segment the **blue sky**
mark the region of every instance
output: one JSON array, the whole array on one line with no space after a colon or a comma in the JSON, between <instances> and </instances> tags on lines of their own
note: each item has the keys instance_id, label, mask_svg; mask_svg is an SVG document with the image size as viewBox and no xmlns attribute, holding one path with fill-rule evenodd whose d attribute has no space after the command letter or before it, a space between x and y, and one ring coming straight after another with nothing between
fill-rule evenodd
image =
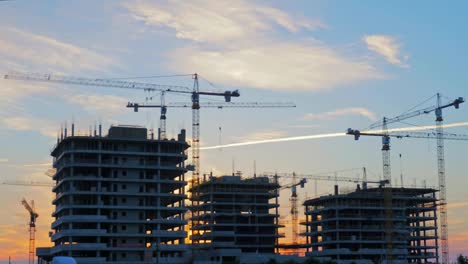
<instances>
[{"instance_id":1,"label":"blue sky","mask_svg":"<svg viewBox=\"0 0 468 264\"><path fill-rule=\"evenodd\" d=\"M12 70L90 77L112 78L197 73L215 85L202 80L200 89L211 90L240 89L239 102L296 102L297 109L244 109L226 110L201 109L202 146L271 138L341 132L349 128L364 128L384 116L396 116L439 92L448 98L467 97L468 40L466 11L468 7L467 1L434 2L418 1L228 1L201 0L188 2L170 1L0 1L0 70L2 74ZM101 121L106 129L111 124L158 125L158 111L133 112L123 106L129 101L144 102L145 94L140 92L101 88L30 83L0 80L0 170L2 179L48 181L43 173L49 166L49 154L61 125L74 119L80 131L88 131L89 126ZM275 171L313 173L366 166L377 178L381 173L380 141L376 138L364 138L358 143L347 137L258 145L202 151L202 172L230 173L233 159L237 170L250 174L256 159L258 171ZM21 251L14 253L9 246L11 236L26 236L26 213L20 204L21 198L35 199L40 208L40 244L47 244L46 235L50 226L50 192L40 188L0 186L2 202L9 210L0 211L0 228L17 232L0 235L0 247L9 248L8 253L2 250L0 259L7 259L8 254L23 256ZM452 254L465 251L468 246L464 241L468 233L463 207L468 205L464 193L466 166L465 142L446 142L448 194L450 231ZM402 167L406 182L426 180L428 185L437 185L435 141L414 139L392 142L393 177L398 178L400 171L398 154L402 154ZM168 109L168 133L174 135L183 127L190 131L191 113L187 109ZM467 121L468 107L462 105L459 110L447 109L445 116L446 124ZM192 86L192 80L186 77L139 80L155 83ZM432 125L435 119L431 116L409 120L413 124ZM188 102L190 98L171 95L166 100L171 102ZM301 197L312 196L313 186L308 184ZM468 134L466 127L449 130L455 133ZM328 192L332 183L323 183L319 191ZM433 105L434 99L421 107ZM283 203L288 206L286 191Z\"/></svg>"}]
</instances>

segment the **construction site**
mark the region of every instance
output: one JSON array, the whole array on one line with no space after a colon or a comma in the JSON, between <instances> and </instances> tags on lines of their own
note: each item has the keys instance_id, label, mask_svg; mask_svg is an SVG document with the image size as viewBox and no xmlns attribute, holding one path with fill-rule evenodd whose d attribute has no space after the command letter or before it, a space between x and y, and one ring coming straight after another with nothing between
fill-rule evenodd
<instances>
[{"instance_id":1,"label":"construction site","mask_svg":"<svg viewBox=\"0 0 468 264\"><path fill-rule=\"evenodd\" d=\"M361 263L365 264L448 263L448 228L443 140L467 140L466 135L444 134L442 127L442 109L457 108L465 101L461 97L443 105L438 94L436 106L414 111L392 118L386 118L371 125L370 130L362 131L349 128L346 134L358 141L362 135L382 138L383 173L381 179L368 179L365 167L360 177L344 177L337 174L263 173L246 176L234 171L231 175L200 174L200 108L209 107L221 108L228 107L256 108L295 107L289 103L235 103L230 100L241 95L238 91L213 92L199 90L197 73L193 75L194 83L192 92L177 86L166 87L154 84L48 75L15 73L6 75L6 79L131 89L161 91L161 104L128 103L127 107L137 112L142 108L160 108L160 125L157 132L140 126L120 125L111 126L106 134L100 124L85 135L76 133L74 124L63 127L51 152L53 159L52 183L29 183L52 187L54 212L49 235L53 246L35 248L35 223L38 216L33 203L22 202L30 214L29 263L49 264L57 257L71 257L79 264L119 263L302 263L308 259L341 264ZM437 140L437 152L439 187L404 186L402 178L399 186L392 186L390 159L390 140L392 138L421 138ZM185 129L180 130L175 138L168 138L166 131L166 114L168 106L192 109L192 136L189 140ZM430 133L388 129L386 125L429 113L435 113L437 133ZM192 103L165 103L164 93L187 93L191 95ZM290 190L288 215L280 215L280 190ZM317 181L335 182L334 191L323 195L317 195ZM297 194L303 190L309 193L307 182L315 182L315 196L300 201ZM200 96L214 96L225 98L223 103L200 103ZM352 188L344 191L338 183L352 183ZM20 182L3 182L12 185ZM287 218L288 224L280 220Z\"/></svg>"},{"instance_id":2,"label":"construction site","mask_svg":"<svg viewBox=\"0 0 468 264\"><path fill-rule=\"evenodd\" d=\"M437 263L438 255L437 203L436 190L428 188L395 188L380 186L376 188L358 187L355 191L348 193L339 193L338 185L334 194L329 196L315 198L304 202L306 218L304 223L306 230L303 234L306 238L306 255L318 258L329 258L341 263L382 263L384 259L389 258L394 263ZM386 209L388 200L391 200L391 210Z\"/></svg>"},{"instance_id":3,"label":"construction site","mask_svg":"<svg viewBox=\"0 0 468 264\"><path fill-rule=\"evenodd\" d=\"M0 0L0 264L468 264L468 158L468 87L468 1L253 0L124 0L36 1Z\"/></svg>"}]
</instances>

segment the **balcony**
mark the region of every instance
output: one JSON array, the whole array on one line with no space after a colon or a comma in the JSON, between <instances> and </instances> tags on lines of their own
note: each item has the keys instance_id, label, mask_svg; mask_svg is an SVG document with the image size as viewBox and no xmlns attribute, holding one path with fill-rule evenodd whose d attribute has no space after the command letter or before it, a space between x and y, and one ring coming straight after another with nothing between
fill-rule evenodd
<instances>
[{"instance_id":1,"label":"balcony","mask_svg":"<svg viewBox=\"0 0 468 264\"><path fill-rule=\"evenodd\" d=\"M58 232L52 235L51 239L53 240L51 241L55 241L60 238L70 236L99 236L107 234L107 230L103 229L70 229L66 230L61 230Z\"/></svg>"},{"instance_id":2,"label":"balcony","mask_svg":"<svg viewBox=\"0 0 468 264\"><path fill-rule=\"evenodd\" d=\"M123 168L146 169L160 169L175 170L173 169L182 170L186 171L186 168L178 165L182 163L172 162L147 162L143 163L137 162L115 162L111 160L102 160L100 163L98 159L77 159L73 160L67 159L59 160L53 164L58 173L62 169L66 167L82 166L83 167L99 167L120 168L125 167Z\"/></svg>"},{"instance_id":3,"label":"balcony","mask_svg":"<svg viewBox=\"0 0 468 264\"><path fill-rule=\"evenodd\" d=\"M51 215L55 217L61 210L67 209L97 209L99 208L104 209L127 210L159 210L168 214L172 213L170 216L189 210L185 207L181 207L151 206L127 205L105 205L100 203L98 204L82 204L78 205L74 204L64 204L57 206L55 212Z\"/></svg>"},{"instance_id":4,"label":"balcony","mask_svg":"<svg viewBox=\"0 0 468 264\"><path fill-rule=\"evenodd\" d=\"M92 148L78 147L73 148L69 148L63 149L60 155L57 159L61 159L64 155L74 153L78 153L101 154L108 154L112 155L119 154L129 155L142 156L151 156L158 157L156 156L173 157L188 157L180 151L182 153L172 153L164 152L146 151L127 150L119 149L115 150L105 149Z\"/></svg>"},{"instance_id":5,"label":"balcony","mask_svg":"<svg viewBox=\"0 0 468 264\"><path fill-rule=\"evenodd\" d=\"M102 221L107 220L107 216L99 215L70 215L68 216L63 216L59 218L51 224L52 229L56 228L63 223L74 222L81 222L81 223L85 222L89 222L93 223Z\"/></svg>"},{"instance_id":6,"label":"balcony","mask_svg":"<svg viewBox=\"0 0 468 264\"><path fill-rule=\"evenodd\" d=\"M52 247L50 253L56 255L54 254L58 253L62 251L73 250L80 250L91 251L102 250L106 249L106 244L102 243L78 243L74 244L70 244L60 245Z\"/></svg>"},{"instance_id":7,"label":"balcony","mask_svg":"<svg viewBox=\"0 0 468 264\"><path fill-rule=\"evenodd\" d=\"M138 238L151 237L171 238L176 239L185 238L188 234L184 231L179 231L155 230L151 230L153 231L149 234L136 232L123 232L125 231L106 234L107 236L118 237L140 237Z\"/></svg>"},{"instance_id":8,"label":"balcony","mask_svg":"<svg viewBox=\"0 0 468 264\"><path fill-rule=\"evenodd\" d=\"M125 251L139 251L144 250L144 251L148 250L157 251L174 251L178 252L183 251L185 251L189 248L184 244L161 244L155 245L151 248L147 248L145 243L129 243L121 244L123 243L118 243L113 245L109 244L107 248L108 249L114 250L116 251L120 250Z\"/></svg>"}]
</instances>

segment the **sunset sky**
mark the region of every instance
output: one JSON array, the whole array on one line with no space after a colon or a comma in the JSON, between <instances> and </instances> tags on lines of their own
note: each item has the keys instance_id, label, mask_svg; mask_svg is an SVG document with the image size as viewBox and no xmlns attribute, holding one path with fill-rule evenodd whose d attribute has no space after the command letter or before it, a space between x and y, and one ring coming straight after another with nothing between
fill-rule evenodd
<instances>
[{"instance_id":1,"label":"sunset sky","mask_svg":"<svg viewBox=\"0 0 468 264\"><path fill-rule=\"evenodd\" d=\"M143 82L192 86L191 76L136 79L130 77L189 74L197 72L201 75L200 89L219 91L239 89L241 96L232 101L245 102L295 102L297 108L259 109L201 109L201 143L204 147L241 142L344 132L348 128L364 129L384 116L391 117L410 110L435 105L435 93L442 93L444 102L459 97L468 98L468 66L467 1L335 1L331 0L265 1L231 1L207 0L185 1L31 1L0 1L0 75L13 71L61 74L94 78L126 78ZM158 110L134 112L126 107L127 102L145 102L147 97L153 97L152 103L159 103L158 95L129 90L15 81L0 79L0 181L52 181L43 173L52 166L50 154L61 126L73 120L82 134L97 123L102 123L105 130L112 124L127 124L158 127ZM378 179L383 172L379 138L363 138L356 143L351 137L327 137L207 150L201 151L201 169L202 173L230 174L233 168L252 176L254 160L258 172L293 172L312 174L366 166L370 178ZM39 213L37 246L48 246L53 196L49 188L0 185L0 263L7 263L10 255L15 263L26 263L28 246L28 214L21 204L21 199L34 200ZM445 142L448 199L450 254L452 258L461 253L468 253L468 200L466 196L467 142ZM400 185L400 173L404 173L404 185L437 186L436 141L429 139L392 140L391 160L394 183ZM191 111L187 109L168 109L168 135L173 136L182 128L191 129ZM457 110L451 108L444 110L445 124L468 122L468 102ZM410 119L392 126L434 125L436 119L431 115ZM290 190L283 190L281 201L282 221L288 221ZM314 196L314 182L309 182L304 189L299 189L299 200ZM318 194L331 192L333 182L320 182ZM188 96L168 95L167 102L190 102ZM451 133L468 134L468 126L446 129ZM361 172L354 170L339 175L355 177ZM223 99L204 98L211 101Z\"/></svg>"}]
</instances>

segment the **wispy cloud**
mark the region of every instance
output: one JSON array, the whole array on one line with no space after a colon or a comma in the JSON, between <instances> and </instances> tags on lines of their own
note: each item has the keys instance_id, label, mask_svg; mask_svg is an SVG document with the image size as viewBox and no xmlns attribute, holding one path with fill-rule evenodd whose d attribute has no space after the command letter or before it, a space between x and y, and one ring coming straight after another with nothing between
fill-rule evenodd
<instances>
[{"instance_id":1,"label":"wispy cloud","mask_svg":"<svg viewBox=\"0 0 468 264\"><path fill-rule=\"evenodd\" d=\"M400 49L401 45L394 37L386 35L368 35L363 37L363 40L366 44L368 49L384 57L389 63L405 68L410 66L405 62L408 60L408 56L401 55Z\"/></svg>"},{"instance_id":2,"label":"wispy cloud","mask_svg":"<svg viewBox=\"0 0 468 264\"><path fill-rule=\"evenodd\" d=\"M243 136L236 137L232 137L233 140L243 142L241 141L260 140L266 140L280 137L284 137L288 135L286 131L274 130L265 130L263 131L257 131L249 133Z\"/></svg>"},{"instance_id":3,"label":"wispy cloud","mask_svg":"<svg viewBox=\"0 0 468 264\"><path fill-rule=\"evenodd\" d=\"M189 41L187 46L173 50L168 56L171 60L168 64L171 70L181 72L200 72L207 78L218 83L266 89L289 90L325 90L346 84L385 77L363 56L348 55L317 40L299 39L295 33L302 30L310 31L325 28L324 24L318 20L306 19L297 14L290 14L278 9L249 1L229 1L199 0L197 1L179 1L151 2L147 1L129 2L124 5L133 18L144 23L150 29L168 29L177 38Z\"/></svg>"},{"instance_id":4,"label":"wispy cloud","mask_svg":"<svg viewBox=\"0 0 468 264\"><path fill-rule=\"evenodd\" d=\"M0 158L0 163L8 163L9 161L9 159L5 158Z\"/></svg>"},{"instance_id":5,"label":"wispy cloud","mask_svg":"<svg viewBox=\"0 0 468 264\"><path fill-rule=\"evenodd\" d=\"M21 82L17 82L3 79L3 76L0 76L0 87L2 87L0 90L0 116L11 115L15 115L20 112L24 111L25 106L20 103L22 99L31 95L45 95L49 94L54 90L49 87L43 84L38 84Z\"/></svg>"},{"instance_id":6,"label":"wispy cloud","mask_svg":"<svg viewBox=\"0 0 468 264\"><path fill-rule=\"evenodd\" d=\"M121 113L128 102L127 98L111 95L78 94L80 95L73 95L64 99L70 103L75 104L81 106L85 110L91 113L99 113L99 115L113 115L117 113Z\"/></svg>"},{"instance_id":7,"label":"wispy cloud","mask_svg":"<svg viewBox=\"0 0 468 264\"><path fill-rule=\"evenodd\" d=\"M42 71L53 70L56 72L61 72L75 70L95 70L100 71L107 67L116 65L116 61L110 57L104 56L92 50L69 43L47 36L33 33L16 28L3 26L0 30L2 37L0 40L0 58L8 61L21 62L22 67L27 68L33 68L39 64Z\"/></svg>"},{"instance_id":8,"label":"wispy cloud","mask_svg":"<svg viewBox=\"0 0 468 264\"><path fill-rule=\"evenodd\" d=\"M234 84L245 87L253 87L272 90L291 90L314 91L331 89L344 84L385 77L371 65L366 62L343 57L334 50L318 42L303 43L279 42L259 43L248 47L237 49L214 50L195 48L185 48L176 50L172 54L173 61L170 65L174 70L181 69L188 72L197 69L207 78L217 83Z\"/></svg>"},{"instance_id":9,"label":"wispy cloud","mask_svg":"<svg viewBox=\"0 0 468 264\"><path fill-rule=\"evenodd\" d=\"M377 121L377 115L373 112L371 111L366 108L358 107L353 107L349 108L345 108L339 109L332 111L320 113L307 113L304 117L305 120L329 120L351 115L358 115L363 116L367 118L372 121Z\"/></svg>"},{"instance_id":10,"label":"wispy cloud","mask_svg":"<svg viewBox=\"0 0 468 264\"><path fill-rule=\"evenodd\" d=\"M41 134L50 137L56 136L58 121L54 121L49 117L41 116L32 111L26 100L40 100L44 103L53 102L61 102L73 99L89 100L90 104L96 102L97 95L80 98L76 93L69 92L66 87L51 86L45 83L39 83L4 80L2 75L11 70L48 72L49 71L60 73L67 72L78 72L87 71L102 72L119 65L117 59L98 53L97 51L49 36L28 31L13 27L0 25L0 33L2 37L0 41L0 60L7 62L0 66L1 79L0 84L0 124L7 129L22 131L37 131ZM94 110L99 111L98 107L104 107L104 101L100 101L99 105ZM106 97L104 98L114 103L114 98ZM85 104L78 104L84 109ZM84 110L91 110L89 106ZM112 109L112 105L108 109Z\"/></svg>"},{"instance_id":11,"label":"wispy cloud","mask_svg":"<svg viewBox=\"0 0 468 264\"><path fill-rule=\"evenodd\" d=\"M24 131L37 131L43 135L49 137L57 137L57 124L51 120L35 118L36 117L22 116L13 116L11 117L4 117L0 122L1 123L8 128L13 130Z\"/></svg>"},{"instance_id":12,"label":"wispy cloud","mask_svg":"<svg viewBox=\"0 0 468 264\"><path fill-rule=\"evenodd\" d=\"M302 129L313 128L320 128L323 126L316 124L297 124L295 125L290 125L287 127L292 128Z\"/></svg>"},{"instance_id":13,"label":"wispy cloud","mask_svg":"<svg viewBox=\"0 0 468 264\"><path fill-rule=\"evenodd\" d=\"M196 1L160 1L156 2L146 1L133 1L125 3L124 7L128 9L135 20L141 21L146 25L152 27L165 27L175 31L175 37L182 39L186 39L198 42L218 43L232 41L240 41L257 37L260 34L271 33L274 29L275 25L292 32L296 32L302 29L312 30L325 26L318 20L312 21L296 16L294 17L285 12L278 9L255 4L255 3L247 1L228 1L206 0L200 0Z\"/></svg>"}]
</instances>

